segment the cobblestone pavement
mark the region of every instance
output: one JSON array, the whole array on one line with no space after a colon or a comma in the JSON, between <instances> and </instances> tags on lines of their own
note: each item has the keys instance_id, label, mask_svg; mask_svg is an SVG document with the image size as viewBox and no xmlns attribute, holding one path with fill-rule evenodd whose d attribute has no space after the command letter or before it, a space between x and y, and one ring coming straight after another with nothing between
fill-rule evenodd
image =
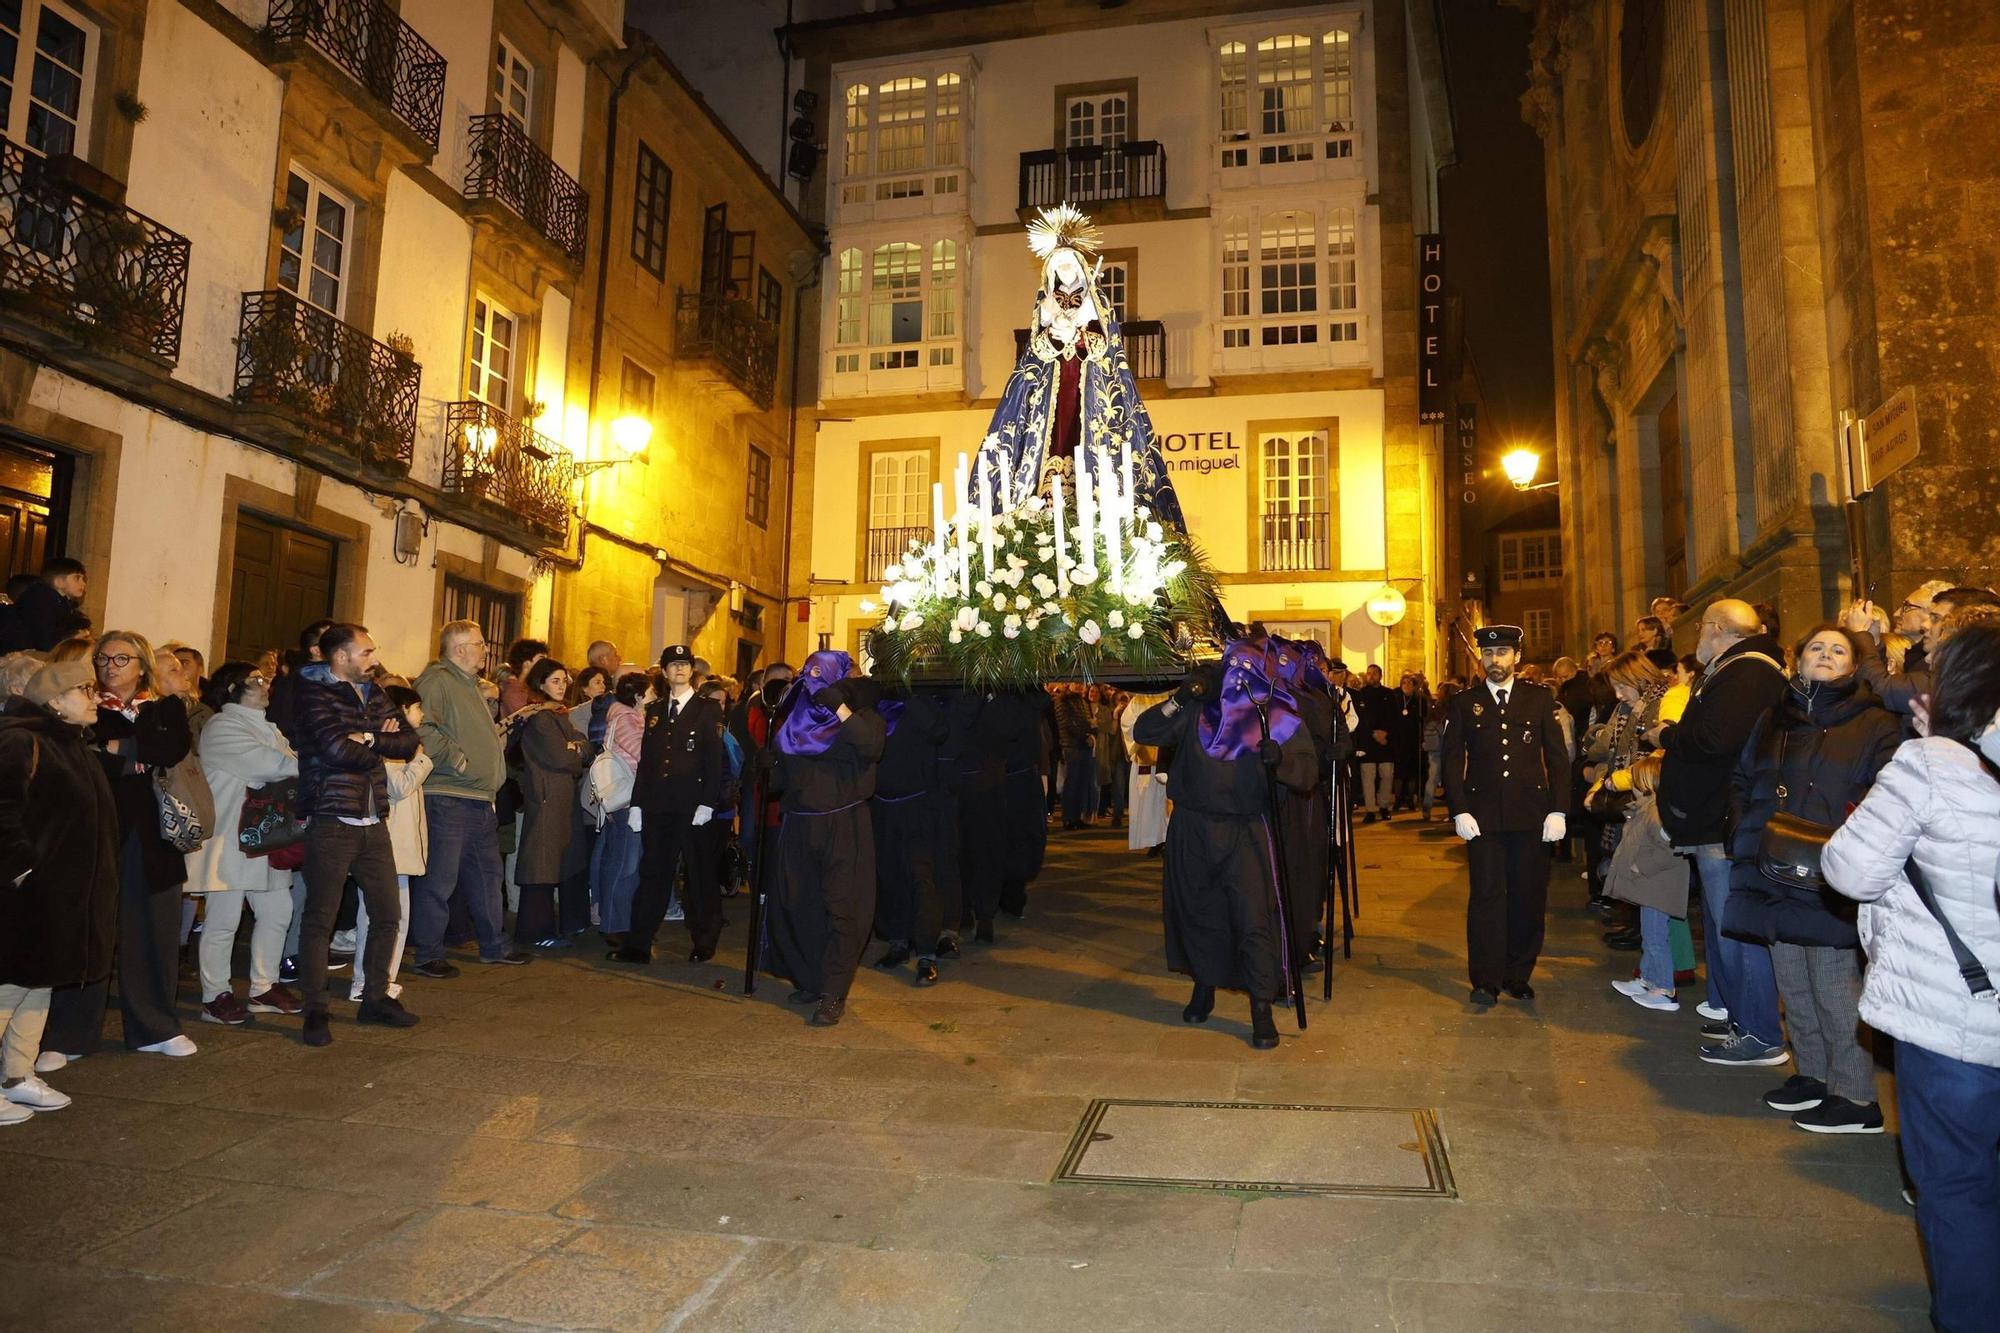
<instances>
[{"instance_id":1,"label":"cobblestone pavement","mask_svg":"<svg viewBox=\"0 0 2000 1333\"><path fill-rule=\"evenodd\" d=\"M1331 1002L1274 1054L1251 1051L1242 997L1226 996L1206 1029L1179 1022L1185 986L1162 968L1156 868L1109 831L1057 836L1028 914L926 991L867 968L839 1029L810 1030L775 982L738 996L742 901L720 965L614 969L593 950L406 987L422 1025L405 1033L357 1028L340 1013L331 1049L302 1048L292 1019L227 1030L187 1019L202 1052L183 1062L107 1050L53 1077L76 1105L0 1133L0 1284L9 1328L368 1329L559 1327L678 1329L1666 1329L1921 1328L1925 1283L1891 1138L1812 1137L1757 1102L1786 1072L1718 1070L1695 1060L1697 1016L1643 1012L1609 991L1615 967L1573 875L1559 872L1539 1002L1477 1013L1464 1004L1462 858L1441 824L1365 828L1360 932ZM1095 1095L1437 1107L1461 1195L1457 1200L1275 1196L1048 1183L1080 1113Z\"/></svg>"}]
</instances>

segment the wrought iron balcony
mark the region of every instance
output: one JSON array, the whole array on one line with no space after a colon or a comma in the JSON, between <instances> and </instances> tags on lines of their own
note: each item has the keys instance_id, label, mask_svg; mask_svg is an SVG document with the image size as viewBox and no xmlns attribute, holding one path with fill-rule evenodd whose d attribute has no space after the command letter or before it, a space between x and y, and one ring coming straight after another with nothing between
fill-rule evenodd
<instances>
[{"instance_id":1,"label":"wrought iron balcony","mask_svg":"<svg viewBox=\"0 0 2000 1333\"><path fill-rule=\"evenodd\" d=\"M912 540L921 543L930 539L933 534L931 529L919 526L903 527L870 527L866 534L866 560L863 581L883 580L886 567L899 563L907 553Z\"/></svg>"},{"instance_id":2,"label":"wrought iron balcony","mask_svg":"<svg viewBox=\"0 0 2000 1333\"><path fill-rule=\"evenodd\" d=\"M552 161L511 118L501 114L483 114L469 118L470 158L463 190L467 200L498 200L575 264L583 263L589 198L579 184Z\"/></svg>"},{"instance_id":3,"label":"wrought iron balcony","mask_svg":"<svg viewBox=\"0 0 2000 1333\"><path fill-rule=\"evenodd\" d=\"M559 443L496 408L477 401L457 401L446 405L446 450L441 490L516 517L551 542L559 545L567 537L574 472L572 455Z\"/></svg>"},{"instance_id":4,"label":"wrought iron balcony","mask_svg":"<svg viewBox=\"0 0 2000 1333\"><path fill-rule=\"evenodd\" d=\"M778 330L776 324L760 316L748 301L706 293L680 291L677 298L674 353L677 360L707 362L757 410L768 410L772 404L778 357Z\"/></svg>"},{"instance_id":5,"label":"wrought iron balcony","mask_svg":"<svg viewBox=\"0 0 2000 1333\"><path fill-rule=\"evenodd\" d=\"M1164 202L1166 187L1166 154L1159 141L1143 140L1112 146L1082 146L1026 152L1020 155L1019 207L1022 211L1053 206L1066 200L1079 205L1129 201Z\"/></svg>"},{"instance_id":6,"label":"wrought iron balcony","mask_svg":"<svg viewBox=\"0 0 2000 1333\"><path fill-rule=\"evenodd\" d=\"M1166 362L1164 325L1159 321L1135 321L1122 323L1120 330L1129 363L1137 379L1164 379ZM1025 354L1029 338L1029 329L1014 329L1016 363Z\"/></svg>"},{"instance_id":7,"label":"wrought iron balcony","mask_svg":"<svg viewBox=\"0 0 2000 1333\"><path fill-rule=\"evenodd\" d=\"M1262 534L1260 570L1270 572L1313 571L1329 569L1331 526L1329 511L1265 510L1261 523Z\"/></svg>"},{"instance_id":8,"label":"wrought iron balcony","mask_svg":"<svg viewBox=\"0 0 2000 1333\"><path fill-rule=\"evenodd\" d=\"M270 0L266 36L282 47L307 44L351 76L434 151L438 146L447 62L384 0Z\"/></svg>"},{"instance_id":9,"label":"wrought iron balcony","mask_svg":"<svg viewBox=\"0 0 2000 1333\"><path fill-rule=\"evenodd\" d=\"M392 474L407 474L413 451L421 366L407 353L377 341L285 290L244 293L237 349L236 399L248 405L281 408L299 418L312 439L351 459Z\"/></svg>"},{"instance_id":10,"label":"wrought iron balcony","mask_svg":"<svg viewBox=\"0 0 2000 1333\"><path fill-rule=\"evenodd\" d=\"M0 308L26 309L84 345L111 344L171 367L178 360L190 250L189 240L145 216L92 194L61 176L62 159L43 159L10 140L0 139Z\"/></svg>"}]
</instances>

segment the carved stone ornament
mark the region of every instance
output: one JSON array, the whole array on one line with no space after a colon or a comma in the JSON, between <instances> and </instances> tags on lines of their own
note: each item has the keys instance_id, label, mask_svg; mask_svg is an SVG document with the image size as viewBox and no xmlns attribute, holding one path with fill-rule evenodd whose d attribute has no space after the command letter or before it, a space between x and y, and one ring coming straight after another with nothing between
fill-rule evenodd
<instances>
[{"instance_id":1,"label":"carved stone ornament","mask_svg":"<svg viewBox=\"0 0 2000 1333\"><path fill-rule=\"evenodd\" d=\"M1675 244L1671 236L1653 235L1642 244L1642 253L1650 260L1655 285L1663 307L1677 329L1684 327L1683 309L1679 292Z\"/></svg>"}]
</instances>

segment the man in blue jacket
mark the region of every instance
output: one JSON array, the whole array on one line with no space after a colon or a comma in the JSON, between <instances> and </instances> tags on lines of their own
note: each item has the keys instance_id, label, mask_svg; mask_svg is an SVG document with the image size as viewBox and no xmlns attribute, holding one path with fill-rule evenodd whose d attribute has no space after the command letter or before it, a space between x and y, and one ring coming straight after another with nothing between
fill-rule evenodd
<instances>
[{"instance_id":1,"label":"man in blue jacket","mask_svg":"<svg viewBox=\"0 0 2000 1333\"><path fill-rule=\"evenodd\" d=\"M364 626L336 622L320 636L320 660L300 669L294 734L300 761L299 810L309 820L304 869L307 891L300 945L304 1043L322 1047L332 1042L325 996L329 941L346 878L352 874L360 888L371 925L364 960L364 992L357 1021L409 1028L419 1020L385 992L401 911L393 851L386 820L390 807L384 760L411 760L420 746L416 733L403 725L400 711L368 677L377 649Z\"/></svg>"}]
</instances>

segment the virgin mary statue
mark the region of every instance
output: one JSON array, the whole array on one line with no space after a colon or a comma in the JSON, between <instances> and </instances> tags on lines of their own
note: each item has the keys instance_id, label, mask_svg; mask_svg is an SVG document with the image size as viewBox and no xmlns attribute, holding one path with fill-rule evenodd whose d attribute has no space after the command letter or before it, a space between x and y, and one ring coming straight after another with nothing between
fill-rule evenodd
<instances>
[{"instance_id":1,"label":"virgin mary statue","mask_svg":"<svg viewBox=\"0 0 2000 1333\"><path fill-rule=\"evenodd\" d=\"M1129 447L1136 498L1162 523L1185 532L1185 521L1127 357L1119 325L1101 288L1101 234L1080 211L1067 203L1042 211L1028 229L1030 248L1042 265L1027 344L1001 395L980 450L979 464L994 495L1024 496L1046 492L1053 477L1063 477L1065 490L1074 493L1074 472L1082 466L1095 475L1100 456L1117 470Z\"/></svg>"}]
</instances>

